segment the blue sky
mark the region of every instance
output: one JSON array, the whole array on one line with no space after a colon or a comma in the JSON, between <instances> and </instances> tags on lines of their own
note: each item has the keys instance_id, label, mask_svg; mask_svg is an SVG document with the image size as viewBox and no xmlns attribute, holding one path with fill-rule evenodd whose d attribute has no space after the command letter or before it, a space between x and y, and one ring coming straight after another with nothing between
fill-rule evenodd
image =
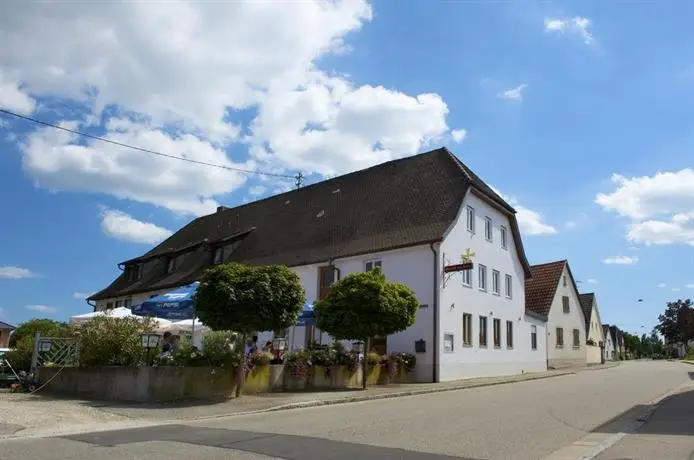
<instances>
[{"instance_id":1,"label":"blue sky","mask_svg":"<svg viewBox=\"0 0 694 460\"><path fill-rule=\"evenodd\" d=\"M633 332L650 331L667 301L694 296L694 276L687 262L694 251L694 185L693 158L694 34L688 24L694 7L685 2L455 2L367 3L357 0L326 6L320 2L243 4L169 2L164 6L115 2L100 5L15 3L0 26L0 107L141 147L233 167L291 175L300 169L313 181L444 144L517 207L531 264L567 258L583 292L596 291L603 320ZM182 163L79 138L0 115L0 206L6 216L0 228L0 320L15 324L37 315L61 319L89 310L82 297L104 287L117 275L116 263L141 254L166 235L219 204L232 205L287 189L292 180L243 174Z\"/></svg>"}]
</instances>

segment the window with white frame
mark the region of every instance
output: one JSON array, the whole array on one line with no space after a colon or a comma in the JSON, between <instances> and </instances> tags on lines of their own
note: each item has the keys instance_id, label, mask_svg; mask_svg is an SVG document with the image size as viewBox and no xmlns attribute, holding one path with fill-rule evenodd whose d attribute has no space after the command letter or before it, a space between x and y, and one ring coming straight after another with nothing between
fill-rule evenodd
<instances>
[{"instance_id":1,"label":"window with white frame","mask_svg":"<svg viewBox=\"0 0 694 460\"><path fill-rule=\"evenodd\" d=\"M473 207L467 205L466 210L466 216L467 220L466 222L467 230L472 233L475 233L475 211Z\"/></svg>"},{"instance_id":2,"label":"window with white frame","mask_svg":"<svg viewBox=\"0 0 694 460\"><path fill-rule=\"evenodd\" d=\"M497 270L493 270L492 273L492 290L495 295L499 295L500 293L500 272Z\"/></svg>"},{"instance_id":3,"label":"window with white frame","mask_svg":"<svg viewBox=\"0 0 694 460\"><path fill-rule=\"evenodd\" d=\"M470 346L472 345L472 315L468 313L463 313L463 345Z\"/></svg>"},{"instance_id":4,"label":"window with white frame","mask_svg":"<svg viewBox=\"0 0 694 460\"><path fill-rule=\"evenodd\" d=\"M493 339L494 347L496 348L500 348L501 346L501 320L497 318L493 318Z\"/></svg>"},{"instance_id":5,"label":"window with white frame","mask_svg":"<svg viewBox=\"0 0 694 460\"><path fill-rule=\"evenodd\" d=\"M472 270L464 270L461 272L462 284L467 287L471 287L472 283Z\"/></svg>"},{"instance_id":6,"label":"window with white frame","mask_svg":"<svg viewBox=\"0 0 694 460\"><path fill-rule=\"evenodd\" d=\"M454 352L454 335L449 333L445 333L447 334L444 334L443 347L445 353L450 353Z\"/></svg>"},{"instance_id":7,"label":"window with white frame","mask_svg":"<svg viewBox=\"0 0 694 460\"><path fill-rule=\"evenodd\" d=\"M487 267L484 265L479 264L478 269L478 286L480 290L486 291L487 289Z\"/></svg>"},{"instance_id":8,"label":"window with white frame","mask_svg":"<svg viewBox=\"0 0 694 460\"><path fill-rule=\"evenodd\" d=\"M501 225L500 230L500 240L501 246L503 249L507 249L508 245L507 236L507 228Z\"/></svg>"},{"instance_id":9,"label":"window with white frame","mask_svg":"<svg viewBox=\"0 0 694 460\"><path fill-rule=\"evenodd\" d=\"M508 298L512 298L512 276L508 274L506 275L505 276L505 296Z\"/></svg>"},{"instance_id":10,"label":"window with white frame","mask_svg":"<svg viewBox=\"0 0 694 460\"><path fill-rule=\"evenodd\" d=\"M376 268L381 268L382 266L382 261L380 260L373 260L369 261L365 261L365 271L370 271Z\"/></svg>"},{"instance_id":11,"label":"window with white frame","mask_svg":"<svg viewBox=\"0 0 694 460\"><path fill-rule=\"evenodd\" d=\"M487 345L487 317L485 316L480 316L479 319L479 346L482 347L486 347Z\"/></svg>"},{"instance_id":12,"label":"window with white frame","mask_svg":"<svg viewBox=\"0 0 694 460\"><path fill-rule=\"evenodd\" d=\"M485 217L485 239L490 242L494 241L493 240L493 226L492 219L489 217Z\"/></svg>"},{"instance_id":13,"label":"window with white frame","mask_svg":"<svg viewBox=\"0 0 694 460\"><path fill-rule=\"evenodd\" d=\"M513 347L513 322L511 321L506 321L506 347L510 349L514 348Z\"/></svg>"}]
</instances>

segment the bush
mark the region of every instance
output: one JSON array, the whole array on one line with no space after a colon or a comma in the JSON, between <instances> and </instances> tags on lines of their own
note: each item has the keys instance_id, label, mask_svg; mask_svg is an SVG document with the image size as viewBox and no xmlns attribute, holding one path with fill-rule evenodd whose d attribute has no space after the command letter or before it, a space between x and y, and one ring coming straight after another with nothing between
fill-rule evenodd
<instances>
[{"instance_id":1,"label":"bush","mask_svg":"<svg viewBox=\"0 0 694 460\"><path fill-rule=\"evenodd\" d=\"M149 318L138 318L134 317L122 318L115 318L100 316L91 319L73 328L74 335L77 339L80 352L80 365L85 367L102 366L136 366L145 361L145 355L141 345L141 339L140 334L144 332L153 332L155 323Z\"/></svg>"},{"instance_id":2,"label":"bush","mask_svg":"<svg viewBox=\"0 0 694 460\"><path fill-rule=\"evenodd\" d=\"M402 368L408 373L414 370L416 363L416 357L412 354L401 352L393 352L388 357L388 362L396 362L400 368Z\"/></svg>"},{"instance_id":3,"label":"bush","mask_svg":"<svg viewBox=\"0 0 694 460\"><path fill-rule=\"evenodd\" d=\"M686 360L694 360L694 347L692 348L690 348L684 358Z\"/></svg>"},{"instance_id":4,"label":"bush","mask_svg":"<svg viewBox=\"0 0 694 460\"><path fill-rule=\"evenodd\" d=\"M257 350L257 351L251 354L247 358L247 363L249 368L252 368L256 366L262 366L269 365L272 360L274 359L274 355L272 353L261 350Z\"/></svg>"},{"instance_id":5,"label":"bush","mask_svg":"<svg viewBox=\"0 0 694 460\"><path fill-rule=\"evenodd\" d=\"M294 378L303 378L307 376L313 364L311 360L311 351L302 349L286 353L284 357L286 366Z\"/></svg>"},{"instance_id":6,"label":"bush","mask_svg":"<svg viewBox=\"0 0 694 460\"><path fill-rule=\"evenodd\" d=\"M20 370L29 371L31 367L31 363L34 345L34 336L25 336L15 343L15 348L5 353L4 357L16 372L19 372Z\"/></svg>"},{"instance_id":7,"label":"bush","mask_svg":"<svg viewBox=\"0 0 694 460\"><path fill-rule=\"evenodd\" d=\"M201 351L187 338L182 338L176 348L171 352L163 356L158 356L155 360L155 364L162 366L196 366L207 365L207 361Z\"/></svg>"},{"instance_id":8,"label":"bush","mask_svg":"<svg viewBox=\"0 0 694 460\"><path fill-rule=\"evenodd\" d=\"M203 356L211 367L234 367L241 364L243 355L244 345L241 338L237 333L230 331L212 331L203 338Z\"/></svg>"},{"instance_id":9,"label":"bush","mask_svg":"<svg viewBox=\"0 0 694 460\"><path fill-rule=\"evenodd\" d=\"M586 342L587 345L592 346L596 345L595 341L592 339L588 339Z\"/></svg>"},{"instance_id":10,"label":"bush","mask_svg":"<svg viewBox=\"0 0 694 460\"><path fill-rule=\"evenodd\" d=\"M32 339L32 344L37 332L43 337L69 337L70 331L66 323L48 319L35 318L20 324L10 338L9 344L10 348L16 348L21 340L28 337Z\"/></svg>"}]
</instances>

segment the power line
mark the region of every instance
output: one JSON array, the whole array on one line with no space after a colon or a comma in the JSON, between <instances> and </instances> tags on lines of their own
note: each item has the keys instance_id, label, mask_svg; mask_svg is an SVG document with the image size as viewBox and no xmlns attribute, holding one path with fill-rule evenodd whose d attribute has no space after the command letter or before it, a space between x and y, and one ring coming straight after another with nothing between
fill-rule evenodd
<instances>
[{"instance_id":1,"label":"power line","mask_svg":"<svg viewBox=\"0 0 694 460\"><path fill-rule=\"evenodd\" d=\"M304 177L300 172L296 175L290 175L275 173L265 172L257 170L250 170L201 161L177 156L155 151L148 149L127 144L101 137L78 131L40 120L0 108L0 113L8 115L38 124L67 132L89 138L118 146L127 148L163 157L205 166L249 174L253 174L276 177L295 180L300 188Z\"/></svg>"}]
</instances>

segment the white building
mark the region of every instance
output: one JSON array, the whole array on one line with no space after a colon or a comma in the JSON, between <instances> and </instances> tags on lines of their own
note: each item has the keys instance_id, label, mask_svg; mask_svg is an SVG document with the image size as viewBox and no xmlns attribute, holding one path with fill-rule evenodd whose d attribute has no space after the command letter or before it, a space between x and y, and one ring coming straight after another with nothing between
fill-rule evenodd
<instances>
[{"instance_id":1,"label":"white building","mask_svg":"<svg viewBox=\"0 0 694 460\"><path fill-rule=\"evenodd\" d=\"M333 282L348 274L379 267L388 279L409 285L421 303L415 324L405 331L373 341L380 352L409 352L417 356L416 380L426 382L546 370L546 316L525 310L525 281L530 272L513 209L444 147L433 151L390 162L234 208L221 208L214 214L197 219L144 255L121 264L125 271L110 286L89 298L100 310L119 301L132 302L195 280L206 267L223 262L289 265L299 276L309 301L324 298ZM462 253L472 252L473 270L444 274L444 266L460 263ZM309 329L308 337L326 342L330 338ZM309 343L304 334L293 341Z\"/></svg>"},{"instance_id":2,"label":"white building","mask_svg":"<svg viewBox=\"0 0 694 460\"><path fill-rule=\"evenodd\" d=\"M579 295L579 299L585 319L586 343L586 364L599 364L603 362L604 354L605 340L597 300L594 293L583 293Z\"/></svg>"},{"instance_id":3,"label":"white building","mask_svg":"<svg viewBox=\"0 0 694 460\"><path fill-rule=\"evenodd\" d=\"M603 353L605 361L612 360L616 358L615 344L613 338L609 325L603 325L603 329L604 343Z\"/></svg>"},{"instance_id":4,"label":"white building","mask_svg":"<svg viewBox=\"0 0 694 460\"><path fill-rule=\"evenodd\" d=\"M579 298L579 294L567 260L563 260L555 262L531 266L532 278L526 281L526 308L542 315L547 315L547 350L548 368L561 368L585 366L586 362L586 322Z\"/></svg>"}]
</instances>

